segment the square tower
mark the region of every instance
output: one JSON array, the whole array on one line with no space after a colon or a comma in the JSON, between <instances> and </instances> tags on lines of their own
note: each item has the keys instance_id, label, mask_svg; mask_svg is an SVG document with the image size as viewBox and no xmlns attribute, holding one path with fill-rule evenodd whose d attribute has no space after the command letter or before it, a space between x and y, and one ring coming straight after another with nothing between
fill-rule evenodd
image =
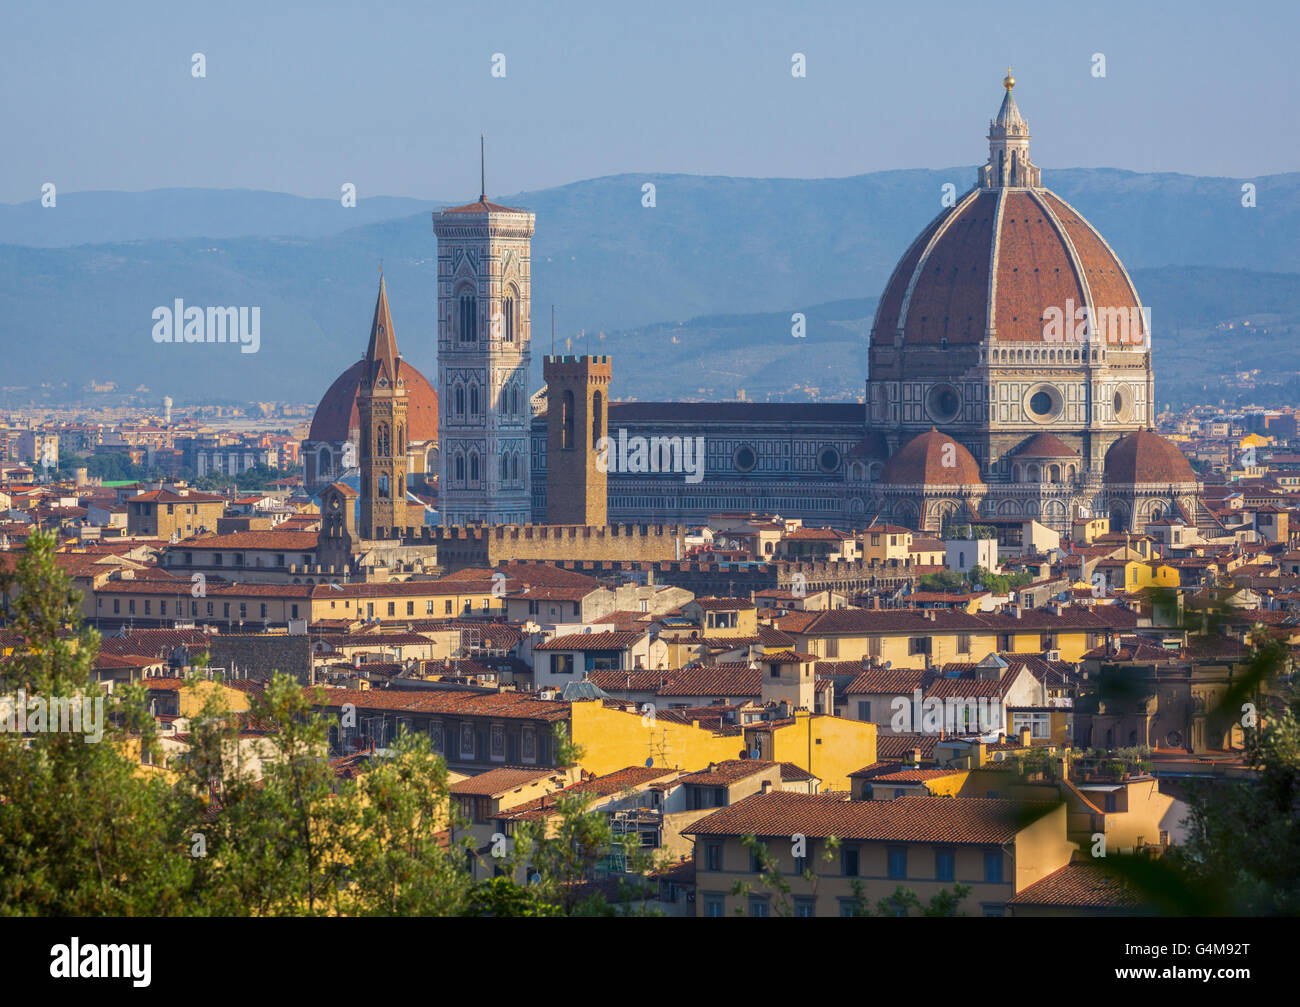
<instances>
[{"instance_id":1,"label":"square tower","mask_svg":"<svg viewBox=\"0 0 1300 1007\"><path fill-rule=\"evenodd\" d=\"M605 525L607 521L608 421L608 396L612 367L609 356L546 356L542 362L547 391L546 518L548 524Z\"/></svg>"},{"instance_id":2,"label":"square tower","mask_svg":"<svg viewBox=\"0 0 1300 1007\"><path fill-rule=\"evenodd\" d=\"M481 196L477 202L432 214L438 247L437 322L440 439L439 510L442 525L528 523L531 519L531 485L529 459L530 274L530 245L535 223L534 213L491 203Z\"/></svg>"},{"instance_id":3,"label":"square tower","mask_svg":"<svg viewBox=\"0 0 1300 1007\"><path fill-rule=\"evenodd\" d=\"M405 371L397 349L384 281L382 276L367 353L364 359L357 399L360 428L360 531L363 538L394 537L394 529L405 528L408 522L407 499L407 422L408 406Z\"/></svg>"}]
</instances>

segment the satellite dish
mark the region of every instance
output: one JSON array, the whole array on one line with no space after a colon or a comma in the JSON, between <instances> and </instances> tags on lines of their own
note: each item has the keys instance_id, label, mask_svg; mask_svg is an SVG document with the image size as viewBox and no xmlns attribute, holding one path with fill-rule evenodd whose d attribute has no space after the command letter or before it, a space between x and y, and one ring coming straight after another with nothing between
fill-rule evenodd
<instances>
[{"instance_id":1,"label":"satellite dish","mask_svg":"<svg viewBox=\"0 0 1300 1007\"><path fill-rule=\"evenodd\" d=\"M645 764L646 768L651 768L654 762L653 757L646 757Z\"/></svg>"},{"instance_id":2,"label":"satellite dish","mask_svg":"<svg viewBox=\"0 0 1300 1007\"><path fill-rule=\"evenodd\" d=\"M890 670L892 667L892 661L886 661L883 666L885 670Z\"/></svg>"}]
</instances>

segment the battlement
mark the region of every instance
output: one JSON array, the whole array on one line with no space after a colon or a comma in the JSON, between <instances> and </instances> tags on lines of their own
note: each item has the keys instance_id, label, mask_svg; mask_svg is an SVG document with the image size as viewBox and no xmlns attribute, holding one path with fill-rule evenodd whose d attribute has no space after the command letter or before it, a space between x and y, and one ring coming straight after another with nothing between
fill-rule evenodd
<instances>
[{"instance_id":1,"label":"battlement","mask_svg":"<svg viewBox=\"0 0 1300 1007\"><path fill-rule=\"evenodd\" d=\"M610 356L559 355L543 357L544 380L550 381L566 378L584 380L591 378L609 379L612 375L612 362Z\"/></svg>"},{"instance_id":2,"label":"battlement","mask_svg":"<svg viewBox=\"0 0 1300 1007\"><path fill-rule=\"evenodd\" d=\"M675 538L684 534L685 529L678 525L648 524L621 524L601 526L528 524L524 525L460 526L425 527L421 529L423 540L435 542L463 542L492 540L499 542L584 540L627 539L652 539Z\"/></svg>"}]
</instances>

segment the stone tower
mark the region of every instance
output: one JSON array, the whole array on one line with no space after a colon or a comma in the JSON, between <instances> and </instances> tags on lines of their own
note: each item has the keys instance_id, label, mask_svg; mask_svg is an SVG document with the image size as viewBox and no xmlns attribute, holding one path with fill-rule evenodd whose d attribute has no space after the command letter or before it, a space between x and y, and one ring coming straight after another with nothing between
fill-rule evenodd
<instances>
[{"instance_id":1,"label":"stone tower","mask_svg":"<svg viewBox=\"0 0 1300 1007\"><path fill-rule=\"evenodd\" d=\"M482 192L477 202L433 213L433 225L438 244L437 291L438 390L440 406L440 520L445 525L476 523L528 523L531 519L529 370L530 356L530 246L536 220L533 213L488 202Z\"/></svg>"},{"instance_id":2,"label":"stone tower","mask_svg":"<svg viewBox=\"0 0 1300 1007\"><path fill-rule=\"evenodd\" d=\"M608 438L608 395L612 369L609 356L547 356L543 362L547 393L546 523L604 526L607 522L607 479L608 461L602 461L598 452L613 450L608 441L602 446L602 438Z\"/></svg>"},{"instance_id":3,"label":"stone tower","mask_svg":"<svg viewBox=\"0 0 1300 1007\"><path fill-rule=\"evenodd\" d=\"M367 352L364 359L357 401L360 424L359 448L360 486L360 535L367 539L393 537L392 529L407 525L406 482L407 399L402 364L397 349L384 281L382 277Z\"/></svg>"}]
</instances>

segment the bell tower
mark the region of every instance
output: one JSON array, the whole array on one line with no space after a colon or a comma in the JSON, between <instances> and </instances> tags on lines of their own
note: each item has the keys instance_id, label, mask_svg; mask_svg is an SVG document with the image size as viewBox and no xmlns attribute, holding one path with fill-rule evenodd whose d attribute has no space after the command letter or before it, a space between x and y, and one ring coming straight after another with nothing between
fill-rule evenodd
<instances>
[{"instance_id":1,"label":"bell tower","mask_svg":"<svg viewBox=\"0 0 1300 1007\"><path fill-rule=\"evenodd\" d=\"M529 523L532 518L529 429L532 417L529 402L531 268L531 240L535 224L535 214L487 201L481 187L479 201L433 213L433 226L437 241L437 326L440 439L439 510L443 525Z\"/></svg>"},{"instance_id":2,"label":"bell tower","mask_svg":"<svg viewBox=\"0 0 1300 1007\"><path fill-rule=\"evenodd\" d=\"M381 273L380 286L367 352L364 359L357 402L360 422L360 535L366 539L393 537L392 529L407 526L406 480L407 398L402 363L397 349L384 281Z\"/></svg>"},{"instance_id":3,"label":"bell tower","mask_svg":"<svg viewBox=\"0 0 1300 1007\"><path fill-rule=\"evenodd\" d=\"M546 356L543 361L547 400L546 523L603 526L607 523L607 490L608 452L615 450L608 441L608 397L612 368L609 356Z\"/></svg>"}]
</instances>

